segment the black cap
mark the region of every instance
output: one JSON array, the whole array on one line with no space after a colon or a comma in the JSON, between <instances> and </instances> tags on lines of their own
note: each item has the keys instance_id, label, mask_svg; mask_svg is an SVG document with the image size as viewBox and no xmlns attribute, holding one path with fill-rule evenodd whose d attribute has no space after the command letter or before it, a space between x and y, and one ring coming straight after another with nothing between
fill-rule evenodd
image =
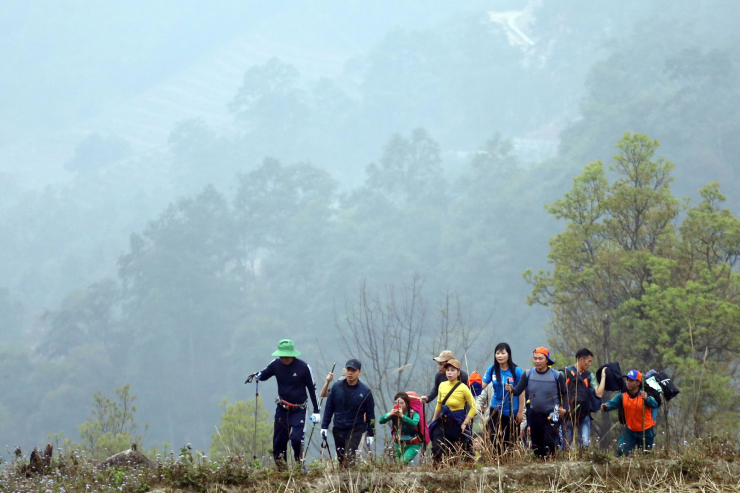
<instances>
[{"instance_id":1,"label":"black cap","mask_svg":"<svg viewBox=\"0 0 740 493\"><path fill-rule=\"evenodd\" d=\"M345 365L345 368L351 368L357 370L361 370L362 366L359 360L353 358L353 359L348 360Z\"/></svg>"}]
</instances>

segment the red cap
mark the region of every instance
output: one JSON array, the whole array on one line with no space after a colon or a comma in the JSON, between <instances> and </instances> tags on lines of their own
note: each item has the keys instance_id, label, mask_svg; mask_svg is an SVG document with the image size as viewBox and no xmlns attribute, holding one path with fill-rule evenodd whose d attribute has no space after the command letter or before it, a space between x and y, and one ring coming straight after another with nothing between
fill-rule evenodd
<instances>
[{"instance_id":1,"label":"red cap","mask_svg":"<svg viewBox=\"0 0 740 493\"><path fill-rule=\"evenodd\" d=\"M550 353L548 349L544 347L537 347L533 352L533 354L540 354L545 355L548 360L548 365L552 365L556 363L550 358Z\"/></svg>"}]
</instances>

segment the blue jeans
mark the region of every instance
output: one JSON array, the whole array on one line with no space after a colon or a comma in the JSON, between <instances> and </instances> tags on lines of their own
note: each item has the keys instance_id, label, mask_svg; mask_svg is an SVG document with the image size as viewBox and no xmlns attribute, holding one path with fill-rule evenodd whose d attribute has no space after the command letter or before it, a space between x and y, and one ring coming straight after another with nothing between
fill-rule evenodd
<instances>
[{"instance_id":1,"label":"blue jeans","mask_svg":"<svg viewBox=\"0 0 740 493\"><path fill-rule=\"evenodd\" d=\"M578 431L577 444L584 448L588 448L590 444L591 418L589 414L580 419L580 423L577 423ZM565 423L566 433L566 437L568 445L573 444L573 423L567 417Z\"/></svg>"}]
</instances>

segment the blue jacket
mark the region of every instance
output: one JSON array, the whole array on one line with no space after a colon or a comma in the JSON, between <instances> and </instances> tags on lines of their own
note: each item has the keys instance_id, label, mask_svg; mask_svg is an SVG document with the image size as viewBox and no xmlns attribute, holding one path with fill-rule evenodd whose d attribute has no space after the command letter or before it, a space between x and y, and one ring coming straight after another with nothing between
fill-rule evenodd
<instances>
[{"instance_id":1,"label":"blue jacket","mask_svg":"<svg viewBox=\"0 0 740 493\"><path fill-rule=\"evenodd\" d=\"M261 381L267 380L273 376L276 377L278 388L278 394L280 398L292 404L300 405L308 401L309 396L314 409L314 413L319 413L319 407L316 396L316 388L310 367L307 363L300 359L294 358L290 365L286 365L281 362L279 358L275 358L267 367L260 372L257 378Z\"/></svg>"},{"instance_id":2,"label":"blue jacket","mask_svg":"<svg viewBox=\"0 0 740 493\"><path fill-rule=\"evenodd\" d=\"M374 400L370 388L359 380L355 386L349 386L346 380L341 380L332 386L326 402L322 423L322 429L327 429L334 418L334 429L349 429L366 424L368 436L374 436L375 417L374 412Z\"/></svg>"}]
</instances>

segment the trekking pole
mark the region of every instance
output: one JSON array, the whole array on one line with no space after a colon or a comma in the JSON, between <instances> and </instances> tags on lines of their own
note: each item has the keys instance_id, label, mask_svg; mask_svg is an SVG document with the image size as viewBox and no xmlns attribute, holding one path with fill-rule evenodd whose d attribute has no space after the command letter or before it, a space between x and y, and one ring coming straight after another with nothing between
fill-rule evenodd
<instances>
[{"instance_id":1,"label":"trekking pole","mask_svg":"<svg viewBox=\"0 0 740 493\"><path fill-rule=\"evenodd\" d=\"M427 424L426 409L426 402L422 401L423 425L419 427L422 429L422 448L421 446L422 454L422 463L426 463L426 454L427 434L428 428Z\"/></svg>"},{"instance_id":2,"label":"trekking pole","mask_svg":"<svg viewBox=\"0 0 740 493\"><path fill-rule=\"evenodd\" d=\"M304 463L304 469L305 467L305 460L308 449L309 449L313 434L315 429L316 423L313 423L309 437L308 443L307 444L303 452L303 456L302 457L301 462ZM319 403L319 407L320 409L323 403L324 397L321 397ZM336 362L333 363L332 369L330 373L334 373Z\"/></svg>"},{"instance_id":3,"label":"trekking pole","mask_svg":"<svg viewBox=\"0 0 740 493\"><path fill-rule=\"evenodd\" d=\"M645 397L641 394L642 406L642 435L643 449L643 453L646 453L646 447L645 424ZM642 391L644 394L644 374L641 379Z\"/></svg>"},{"instance_id":4,"label":"trekking pole","mask_svg":"<svg viewBox=\"0 0 740 493\"><path fill-rule=\"evenodd\" d=\"M398 447L398 451L401 455L402 458L403 456L401 445L401 438L402 418L397 417L396 424L396 438Z\"/></svg>"},{"instance_id":5,"label":"trekking pole","mask_svg":"<svg viewBox=\"0 0 740 493\"><path fill-rule=\"evenodd\" d=\"M335 470L335 466L334 465L333 460L327 438L326 436L322 436L322 442L319 448L326 449L329 457L329 460L332 465L332 469ZM323 455L323 450L322 453Z\"/></svg>"},{"instance_id":6,"label":"trekking pole","mask_svg":"<svg viewBox=\"0 0 740 493\"><path fill-rule=\"evenodd\" d=\"M518 424L513 409L513 392L509 392L510 416L510 420L509 429L510 437L512 434L512 428L515 427L518 432ZM518 438L518 433L515 432L513 442L516 443ZM513 386L514 379L512 376L511 382Z\"/></svg>"},{"instance_id":7,"label":"trekking pole","mask_svg":"<svg viewBox=\"0 0 740 493\"><path fill-rule=\"evenodd\" d=\"M259 383L259 379L256 380L255 409L254 431L253 452L253 460L257 459L256 449L257 451L257 430L258 410L259 394L258 387Z\"/></svg>"}]
</instances>

